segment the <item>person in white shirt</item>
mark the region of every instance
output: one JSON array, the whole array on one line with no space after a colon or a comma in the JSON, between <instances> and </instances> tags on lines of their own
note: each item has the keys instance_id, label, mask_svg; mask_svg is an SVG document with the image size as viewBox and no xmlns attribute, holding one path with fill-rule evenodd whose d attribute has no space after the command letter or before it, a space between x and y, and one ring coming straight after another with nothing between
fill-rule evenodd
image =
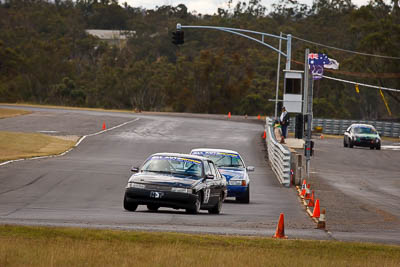
<instances>
[{"instance_id":1,"label":"person in white shirt","mask_svg":"<svg viewBox=\"0 0 400 267\"><path fill-rule=\"evenodd\" d=\"M282 107L282 112L280 116L280 122L282 129L282 134L285 139L287 136L287 128L290 122L290 118L288 112L287 112L285 107Z\"/></svg>"}]
</instances>

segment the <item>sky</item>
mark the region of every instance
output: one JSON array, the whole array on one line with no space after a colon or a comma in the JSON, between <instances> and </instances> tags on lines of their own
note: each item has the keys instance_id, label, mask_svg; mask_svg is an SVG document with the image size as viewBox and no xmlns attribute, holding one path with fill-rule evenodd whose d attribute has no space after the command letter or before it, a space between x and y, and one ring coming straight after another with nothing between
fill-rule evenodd
<instances>
[{"instance_id":1,"label":"sky","mask_svg":"<svg viewBox=\"0 0 400 267\"><path fill-rule=\"evenodd\" d=\"M130 6L136 7L140 7L148 9L154 9L158 6L169 5L176 6L182 3L188 8L189 12L197 11L197 13L213 15L211 14L217 13L217 8L222 8L227 9L228 0L121 0L118 2L122 3L126 1ZM280 0L262 0L261 3L263 6L267 7L267 12L272 11L271 4L278 3ZM352 0L353 4L358 6L365 5L370 1L368 0ZM303 4L311 5L313 0L297 0ZM237 3L237 0L233 0L233 3ZM248 0L242 0L242 2L248 2Z\"/></svg>"}]
</instances>

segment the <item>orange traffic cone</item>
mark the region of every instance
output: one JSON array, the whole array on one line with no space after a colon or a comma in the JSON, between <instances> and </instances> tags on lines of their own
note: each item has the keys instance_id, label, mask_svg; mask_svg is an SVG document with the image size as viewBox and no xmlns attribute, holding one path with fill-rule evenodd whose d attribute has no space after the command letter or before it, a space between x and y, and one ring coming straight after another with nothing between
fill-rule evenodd
<instances>
[{"instance_id":1,"label":"orange traffic cone","mask_svg":"<svg viewBox=\"0 0 400 267\"><path fill-rule=\"evenodd\" d=\"M317 199L315 205L313 212L312 217L317 218L321 217L320 216L320 208L319 199Z\"/></svg>"},{"instance_id":2,"label":"orange traffic cone","mask_svg":"<svg viewBox=\"0 0 400 267\"><path fill-rule=\"evenodd\" d=\"M325 229L326 227L326 216L325 218L326 211L327 210L323 209L321 211L320 217L317 224L317 228L320 229Z\"/></svg>"},{"instance_id":3,"label":"orange traffic cone","mask_svg":"<svg viewBox=\"0 0 400 267\"><path fill-rule=\"evenodd\" d=\"M281 213L279 219L278 225L277 226L275 236L274 234L273 238L280 238L287 239L287 236L285 236L284 229L284 215L285 214Z\"/></svg>"},{"instance_id":4,"label":"orange traffic cone","mask_svg":"<svg viewBox=\"0 0 400 267\"><path fill-rule=\"evenodd\" d=\"M265 139L266 139L266 131L264 131L262 138Z\"/></svg>"},{"instance_id":5,"label":"orange traffic cone","mask_svg":"<svg viewBox=\"0 0 400 267\"><path fill-rule=\"evenodd\" d=\"M311 198L308 203L307 206L308 207L314 207L314 198L315 200L314 195L314 190L312 190Z\"/></svg>"},{"instance_id":6,"label":"orange traffic cone","mask_svg":"<svg viewBox=\"0 0 400 267\"><path fill-rule=\"evenodd\" d=\"M228 118L231 118L231 112L228 113Z\"/></svg>"},{"instance_id":7,"label":"orange traffic cone","mask_svg":"<svg viewBox=\"0 0 400 267\"><path fill-rule=\"evenodd\" d=\"M105 122L103 122L102 129L102 130L106 130L106 126Z\"/></svg>"},{"instance_id":8,"label":"orange traffic cone","mask_svg":"<svg viewBox=\"0 0 400 267\"><path fill-rule=\"evenodd\" d=\"M300 195L300 196L304 196L306 193L306 181L304 178L302 185L302 189Z\"/></svg>"},{"instance_id":9,"label":"orange traffic cone","mask_svg":"<svg viewBox=\"0 0 400 267\"><path fill-rule=\"evenodd\" d=\"M260 114L259 116L258 114L257 119L260 120L261 118Z\"/></svg>"}]
</instances>

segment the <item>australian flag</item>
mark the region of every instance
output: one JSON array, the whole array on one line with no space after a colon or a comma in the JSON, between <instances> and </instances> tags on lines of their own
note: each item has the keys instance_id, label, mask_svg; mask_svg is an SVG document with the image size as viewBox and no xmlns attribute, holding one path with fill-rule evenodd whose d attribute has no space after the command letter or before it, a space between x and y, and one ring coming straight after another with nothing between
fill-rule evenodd
<instances>
[{"instance_id":1,"label":"australian flag","mask_svg":"<svg viewBox=\"0 0 400 267\"><path fill-rule=\"evenodd\" d=\"M314 80L321 79L322 79L323 73L323 69L326 68L338 69L339 68L339 64L336 60L328 58L329 57L325 54L317 53L310 53L308 57L309 68Z\"/></svg>"}]
</instances>

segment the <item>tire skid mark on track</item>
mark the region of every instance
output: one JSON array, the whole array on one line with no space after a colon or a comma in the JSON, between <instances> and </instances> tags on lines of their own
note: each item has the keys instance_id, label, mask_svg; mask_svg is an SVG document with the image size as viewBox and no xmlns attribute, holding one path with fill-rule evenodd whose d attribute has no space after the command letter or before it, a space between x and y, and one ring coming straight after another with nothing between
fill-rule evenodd
<instances>
[{"instance_id":1,"label":"tire skid mark on track","mask_svg":"<svg viewBox=\"0 0 400 267\"><path fill-rule=\"evenodd\" d=\"M14 162L26 160L31 160L49 158L56 157L60 157L65 155L71 151L75 148L79 146L82 141L88 137L94 136L113 130L119 128L128 124L139 120L141 118L136 118L134 119L115 126L108 129L104 130L94 133L82 136L74 146L68 150L59 154L52 155L46 156L42 156L29 158L12 160L7 161L0 163L0 166L3 166Z\"/></svg>"},{"instance_id":2,"label":"tire skid mark on track","mask_svg":"<svg viewBox=\"0 0 400 267\"><path fill-rule=\"evenodd\" d=\"M57 186L65 180L61 179L52 186L45 192L42 194L41 194L33 201L31 201L22 206L11 211L3 215L2 216L2 217L6 217L23 209L29 206L34 203L34 201L38 200L39 199L46 194L51 191ZM41 178L45 176L47 174L43 174ZM39 180L41 179L37 179L35 182ZM28 184L32 184L34 183L30 183Z\"/></svg>"},{"instance_id":3,"label":"tire skid mark on track","mask_svg":"<svg viewBox=\"0 0 400 267\"><path fill-rule=\"evenodd\" d=\"M173 131L182 124L175 121L164 121L160 123L159 121L152 121L141 127L132 131L119 133L117 136L123 138L147 139L151 138L155 138L158 140L161 138L165 140L167 139L169 140L178 139L174 136Z\"/></svg>"},{"instance_id":4,"label":"tire skid mark on track","mask_svg":"<svg viewBox=\"0 0 400 267\"><path fill-rule=\"evenodd\" d=\"M0 192L0 195L8 193L14 191L16 191L27 186L31 185L35 183L44 177L47 174L43 174L30 181L30 182L15 188Z\"/></svg>"}]
</instances>

